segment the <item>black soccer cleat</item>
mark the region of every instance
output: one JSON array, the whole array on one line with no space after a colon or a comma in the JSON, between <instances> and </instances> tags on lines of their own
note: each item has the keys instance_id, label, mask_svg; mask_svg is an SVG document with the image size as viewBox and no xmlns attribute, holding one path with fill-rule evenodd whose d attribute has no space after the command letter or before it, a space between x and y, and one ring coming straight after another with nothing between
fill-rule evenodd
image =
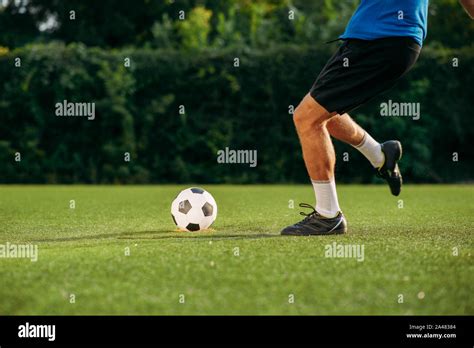
<instances>
[{"instance_id":1,"label":"black soccer cleat","mask_svg":"<svg viewBox=\"0 0 474 348\"><path fill-rule=\"evenodd\" d=\"M402 156L402 147L400 142L392 140L381 144L381 149L385 156L385 161L381 168L377 168L377 176L386 180L389 185L391 192L394 196L398 196L400 194L402 183L402 176L399 169L398 164Z\"/></svg>"},{"instance_id":2,"label":"black soccer cleat","mask_svg":"<svg viewBox=\"0 0 474 348\"><path fill-rule=\"evenodd\" d=\"M299 206L303 208L310 208L314 211L308 214L301 212L301 215L306 216L303 220L293 225L286 227L281 231L281 235L292 236L301 236L324 235L329 235L342 234L347 232L347 222L342 212L339 212L337 216L333 218L327 218L322 216L309 204L302 203Z\"/></svg>"}]
</instances>

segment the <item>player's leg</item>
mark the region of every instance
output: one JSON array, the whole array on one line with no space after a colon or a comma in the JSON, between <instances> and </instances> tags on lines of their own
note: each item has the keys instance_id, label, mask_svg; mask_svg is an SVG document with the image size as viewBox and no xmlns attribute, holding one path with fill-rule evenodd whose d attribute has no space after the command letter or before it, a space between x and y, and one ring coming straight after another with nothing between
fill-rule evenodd
<instances>
[{"instance_id":1,"label":"player's leg","mask_svg":"<svg viewBox=\"0 0 474 348\"><path fill-rule=\"evenodd\" d=\"M376 141L346 113L333 118L327 122L327 128L332 137L351 145L357 149L370 161L374 168L378 168L382 166L384 161L384 156L380 144Z\"/></svg>"},{"instance_id":2,"label":"player's leg","mask_svg":"<svg viewBox=\"0 0 474 348\"><path fill-rule=\"evenodd\" d=\"M294 115L294 122L302 148L303 158L309 175L312 180L319 181L328 181L334 177L335 154L332 142L328 131L326 127L326 122L333 116L320 105L308 94L304 98L295 110Z\"/></svg>"},{"instance_id":3,"label":"player's leg","mask_svg":"<svg viewBox=\"0 0 474 348\"><path fill-rule=\"evenodd\" d=\"M327 129L326 124L329 119L335 115L335 113L330 113L318 103L308 93L296 109L294 115L294 122L302 148L303 156L306 167L314 188L316 199L316 209L311 213L302 221L286 228L282 232L283 235L310 235L333 234L345 233L347 225L344 217L340 211L337 195L334 177L335 154L331 138ZM312 207L303 203L302 207Z\"/></svg>"},{"instance_id":4,"label":"player's leg","mask_svg":"<svg viewBox=\"0 0 474 348\"><path fill-rule=\"evenodd\" d=\"M392 194L396 196L400 193L402 182L402 178L398 166L398 162L401 158L402 154L402 148L400 142L391 140L381 144L375 140L363 129L346 113L332 118L327 123L327 128L329 133L335 138L351 145L361 152L370 162L376 170L377 175L385 179L389 184Z\"/></svg>"},{"instance_id":5,"label":"player's leg","mask_svg":"<svg viewBox=\"0 0 474 348\"><path fill-rule=\"evenodd\" d=\"M346 113L332 118L327 122L327 128L331 136L337 139L353 146L359 145L362 141L366 132Z\"/></svg>"},{"instance_id":6,"label":"player's leg","mask_svg":"<svg viewBox=\"0 0 474 348\"><path fill-rule=\"evenodd\" d=\"M347 229L346 221L341 212L331 218L334 211L339 209L334 179L334 166L335 158L327 127L327 121L336 114L342 115L365 103L370 99L393 86L397 80L411 68L418 57L421 47L410 38L388 38L371 41L350 39L344 42L324 67L310 91L309 95L304 98L295 115L295 123L302 146L306 166L313 182L317 200L317 208L302 221L283 230L282 235L306 235L344 233ZM391 190L397 180L401 184L397 163L401 155L400 142L389 142L392 146L388 152L381 143L381 148L386 160L377 173L389 181ZM325 206L329 207L329 214L324 215ZM363 139L360 148L365 148Z\"/></svg>"}]
</instances>

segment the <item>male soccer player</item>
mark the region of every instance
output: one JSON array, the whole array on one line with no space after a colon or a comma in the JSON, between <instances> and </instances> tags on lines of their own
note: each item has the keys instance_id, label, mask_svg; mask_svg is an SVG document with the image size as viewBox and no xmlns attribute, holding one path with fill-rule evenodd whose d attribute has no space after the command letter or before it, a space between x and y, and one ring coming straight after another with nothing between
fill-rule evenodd
<instances>
[{"instance_id":1,"label":"male soccer player","mask_svg":"<svg viewBox=\"0 0 474 348\"><path fill-rule=\"evenodd\" d=\"M416 61L427 33L428 0L362 0L341 37L342 44L320 73L309 93L305 96L294 112L294 123L301 143L304 161L314 189L316 198L316 208L304 203L299 206L314 209L303 220L282 230L281 234L300 236L341 234L347 232L347 222L339 206L334 176L335 156L331 136L355 147L367 158L375 169L377 175L386 180L393 195L398 196L401 190L402 178L398 164L402 156L402 147L399 141L390 140L381 144L351 119L348 113L382 92L388 90L404 75L409 71ZM474 0L459 0L472 19L474 15Z\"/></svg>"}]
</instances>

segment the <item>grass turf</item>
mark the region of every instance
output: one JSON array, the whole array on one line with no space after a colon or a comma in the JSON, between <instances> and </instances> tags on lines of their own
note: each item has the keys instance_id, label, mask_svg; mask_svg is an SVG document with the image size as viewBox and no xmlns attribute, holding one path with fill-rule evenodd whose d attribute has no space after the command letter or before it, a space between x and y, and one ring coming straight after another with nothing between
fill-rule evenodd
<instances>
[{"instance_id":1,"label":"grass turf","mask_svg":"<svg viewBox=\"0 0 474 348\"><path fill-rule=\"evenodd\" d=\"M193 233L176 232L169 213L170 202L183 186L110 187L105 186L0 186L0 243L31 243L39 245L39 257L37 263L26 259L0 258L0 314L249 314L322 314L326 315L391 314L395 315L474 314L474 276L472 231L474 219L474 186L405 186L400 198L391 197L386 186L338 186L340 202L349 221L349 234L341 236L315 237L279 237L279 229L299 219L297 203L315 201L310 186L206 186L218 202L219 214L213 231ZM325 258L325 246L334 243L364 245L364 260L360 262L353 258ZM69 203L73 198L77 207L70 210ZM295 200L295 209L290 208L290 200ZM130 256L125 255L126 248L130 248ZM76 303L70 303L72 293Z\"/></svg>"}]
</instances>

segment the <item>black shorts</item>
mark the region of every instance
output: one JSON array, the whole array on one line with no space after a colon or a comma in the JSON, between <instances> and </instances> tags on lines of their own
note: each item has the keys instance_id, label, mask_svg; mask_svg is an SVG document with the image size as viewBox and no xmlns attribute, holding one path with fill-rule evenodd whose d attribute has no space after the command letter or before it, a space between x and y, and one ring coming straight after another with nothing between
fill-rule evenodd
<instances>
[{"instance_id":1,"label":"black shorts","mask_svg":"<svg viewBox=\"0 0 474 348\"><path fill-rule=\"evenodd\" d=\"M353 110L379 94L389 89L414 65L422 48L412 39L408 37L392 37L373 40L348 39L343 42L337 51L327 63L319 75L310 92L311 96L328 111L342 114Z\"/></svg>"}]
</instances>

